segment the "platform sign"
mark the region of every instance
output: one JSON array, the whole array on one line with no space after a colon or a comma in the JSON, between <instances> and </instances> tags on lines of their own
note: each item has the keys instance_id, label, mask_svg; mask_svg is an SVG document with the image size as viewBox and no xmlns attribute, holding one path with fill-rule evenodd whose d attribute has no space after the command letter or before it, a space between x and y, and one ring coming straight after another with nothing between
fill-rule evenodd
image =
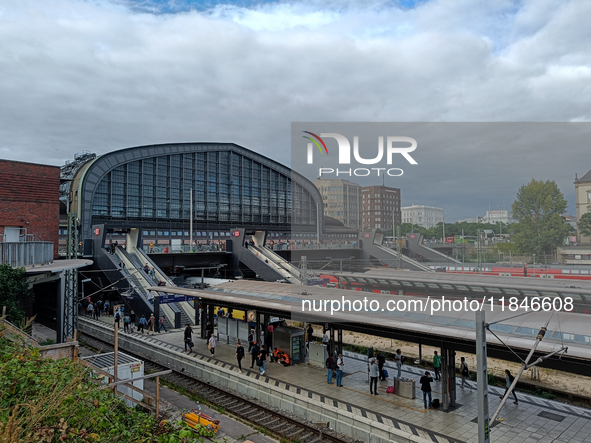
<instances>
[{"instance_id":1,"label":"platform sign","mask_svg":"<svg viewBox=\"0 0 591 443\"><path fill-rule=\"evenodd\" d=\"M160 296L160 303L163 304L173 303L187 301L193 300L193 297L190 297L173 294L166 294L168 295L164 295Z\"/></svg>"}]
</instances>

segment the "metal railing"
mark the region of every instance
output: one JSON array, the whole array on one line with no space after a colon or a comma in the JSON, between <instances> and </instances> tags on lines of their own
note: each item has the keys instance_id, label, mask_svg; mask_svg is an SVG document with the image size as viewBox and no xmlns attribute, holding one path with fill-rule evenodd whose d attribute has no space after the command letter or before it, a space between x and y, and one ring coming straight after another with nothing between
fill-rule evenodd
<instances>
[{"instance_id":1,"label":"metal railing","mask_svg":"<svg viewBox=\"0 0 591 443\"><path fill-rule=\"evenodd\" d=\"M27 266L44 264L52 262L54 257L54 242L9 242L11 243L0 242L0 263L5 263L15 268Z\"/></svg>"}]
</instances>

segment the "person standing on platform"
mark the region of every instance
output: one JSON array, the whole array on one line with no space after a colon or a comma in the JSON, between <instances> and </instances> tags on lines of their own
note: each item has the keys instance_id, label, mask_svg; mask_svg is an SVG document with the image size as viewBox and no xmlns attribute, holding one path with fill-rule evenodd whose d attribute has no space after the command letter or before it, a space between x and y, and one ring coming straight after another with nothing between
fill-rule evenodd
<instances>
[{"instance_id":1,"label":"person standing on platform","mask_svg":"<svg viewBox=\"0 0 591 443\"><path fill-rule=\"evenodd\" d=\"M432 400L431 387L430 383L433 382L433 379L428 371L426 371L424 376L422 376L420 380L421 388L423 392L424 407L426 408L432 409ZM427 407L427 396L429 400Z\"/></svg>"},{"instance_id":2,"label":"person standing on platform","mask_svg":"<svg viewBox=\"0 0 591 443\"><path fill-rule=\"evenodd\" d=\"M342 359L342 354L339 354L337 359L336 366L336 382L338 387L342 387L342 375L344 364L343 357Z\"/></svg>"},{"instance_id":3,"label":"person standing on platform","mask_svg":"<svg viewBox=\"0 0 591 443\"><path fill-rule=\"evenodd\" d=\"M466 381L466 377L469 376L469 369L464 357L461 357L461 361L460 370L462 382L461 387L464 387L467 383L469 387L469 385Z\"/></svg>"},{"instance_id":4,"label":"person standing on platform","mask_svg":"<svg viewBox=\"0 0 591 443\"><path fill-rule=\"evenodd\" d=\"M402 364L404 358L401 353L401 349L397 349L394 358L395 362L397 366L398 373L397 374L397 378L401 378Z\"/></svg>"},{"instance_id":5,"label":"person standing on platform","mask_svg":"<svg viewBox=\"0 0 591 443\"><path fill-rule=\"evenodd\" d=\"M274 361L274 355L271 351L273 347L272 345L273 343L273 326L269 323L267 331L267 335L265 339L265 343L266 345L265 347L268 351L270 359L270 362L273 363Z\"/></svg>"},{"instance_id":6,"label":"person standing on platform","mask_svg":"<svg viewBox=\"0 0 591 443\"><path fill-rule=\"evenodd\" d=\"M211 334L211 335L208 341L208 347L210 351L211 355L214 355L217 342L216 344L216 339L214 334Z\"/></svg>"},{"instance_id":7,"label":"person standing on platform","mask_svg":"<svg viewBox=\"0 0 591 443\"><path fill-rule=\"evenodd\" d=\"M262 363L260 367L260 375L264 375L265 374L265 370L266 362L267 352L264 345L261 345L261 347L259 357L260 362Z\"/></svg>"},{"instance_id":8,"label":"person standing on platform","mask_svg":"<svg viewBox=\"0 0 591 443\"><path fill-rule=\"evenodd\" d=\"M307 342L310 343L308 342L312 341L313 335L313 329L312 324L308 324L307 333Z\"/></svg>"},{"instance_id":9,"label":"person standing on platform","mask_svg":"<svg viewBox=\"0 0 591 443\"><path fill-rule=\"evenodd\" d=\"M119 310L120 309L117 309L114 315L114 318L118 328L119 330L120 326L121 314Z\"/></svg>"},{"instance_id":10,"label":"person standing on platform","mask_svg":"<svg viewBox=\"0 0 591 443\"><path fill-rule=\"evenodd\" d=\"M335 363L333 357L329 355L329 357L327 358L325 363L327 371L327 382L328 384L332 384L332 380L333 372L335 368Z\"/></svg>"},{"instance_id":11,"label":"person standing on platform","mask_svg":"<svg viewBox=\"0 0 591 443\"><path fill-rule=\"evenodd\" d=\"M187 351L187 347L189 350L189 354L192 353L192 333L193 331L190 325L186 324L184 332L184 345L185 343L184 351Z\"/></svg>"},{"instance_id":12,"label":"person standing on platform","mask_svg":"<svg viewBox=\"0 0 591 443\"><path fill-rule=\"evenodd\" d=\"M131 309L130 316L130 325L131 331L129 332L133 333L134 328L135 330L136 322L136 315L134 311L132 310Z\"/></svg>"},{"instance_id":13,"label":"person standing on platform","mask_svg":"<svg viewBox=\"0 0 591 443\"><path fill-rule=\"evenodd\" d=\"M142 335L144 332L144 330L147 326L147 321L144 315L142 315L138 325L138 331L141 331Z\"/></svg>"},{"instance_id":14,"label":"person standing on platform","mask_svg":"<svg viewBox=\"0 0 591 443\"><path fill-rule=\"evenodd\" d=\"M124 332L130 333L130 319L129 315L125 315L124 318Z\"/></svg>"},{"instance_id":15,"label":"person standing on platform","mask_svg":"<svg viewBox=\"0 0 591 443\"><path fill-rule=\"evenodd\" d=\"M377 363L375 358L371 360L370 371L370 394L376 395L380 395L377 392L377 384L378 378L380 374L379 367Z\"/></svg>"},{"instance_id":16,"label":"person standing on platform","mask_svg":"<svg viewBox=\"0 0 591 443\"><path fill-rule=\"evenodd\" d=\"M441 366L441 357L442 356L438 355L438 351L434 351L433 363L435 375L435 380L441 380L440 370Z\"/></svg>"},{"instance_id":17,"label":"person standing on platform","mask_svg":"<svg viewBox=\"0 0 591 443\"><path fill-rule=\"evenodd\" d=\"M87 314L87 316L91 317L92 315L93 308L93 304L91 303L90 302L87 306L86 310Z\"/></svg>"},{"instance_id":18,"label":"person standing on platform","mask_svg":"<svg viewBox=\"0 0 591 443\"><path fill-rule=\"evenodd\" d=\"M208 320L205 330L206 334L205 335L205 340L208 341L209 341L209 339L213 333L214 332L214 328L212 324Z\"/></svg>"},{"instance_id":19,"label":"person standing on platform","mask_svg":"<svg viewBox=\"0 0 591 443\"><path fill-rule=\"evenodd\" d=\"M155 331L156 319L152 313L148 321L148 327L149 325L148 332L152 332L152 335L155 335Z\"/></svg>"},{"instance_id":20,"label":"person standing on platform","mask_svg":"<svg viewBox=\"0 0 591 443\"><path fill-rule=\"evenodd\" d=\"M253 344L253 345L250 352L251 352L252 361L251 362L251 369L253 368L258 356L260 352L260 349L256 341Z\"/></svg>"},{"instance_id":21,"label":"person standing on platform","mask_svg":"<svg viewBox=\"0 0 591 443\"><path fill-rule=\"evenodd\" d=\"M251 350L253 346L254 340L255 329L251 329L250 333L248 336L248 341L249 345L248 352L250 353ZM246 320L246 314L245 316L245 322Z\"/></svg>"},{"instance_id":22,"label":"person standing on platform","mask_svg":"<svg viewBox=\"0 0 591 443\"><path fill-rule=\"evenodd\" d=\"M238 340L237 345L237 347L235 357L238 363L239 369L239 373L243 374L242 373L241 362L244 357L245 353L240 340Z\"/></svg>"},{"instance_id":23,"label":"person standing on platform","mask_svg":"<svg viewBox=\"0 0 591 443\"><path fill-rule=\"evenodd\" d=\"M100 309L98 305L99 304L96 304L93 311L93 318L97 320L99 319L100 315Z\"/></svg>"},{"instance_id":24,"label":"person standing on platform","mask_svg":"<svg viewBox=\"0 0 591 443\"><path fill-rule=\"evenodd\" d=\"M507 369L505 370L506 380L506 390L503 396L498 397L502 399L507 392L514 380L514 378L511 374L511 372ZM518 404L518 400L516 396L515 389L514 390L513 388L512 393L515 399L514 404Z\"/></svg>"},{"instance_id":25,"label":"person standing on platform","mask_svg":"<svg viewBox=\"0 0 591 443\"><path fill-rule=\"evenodd\" d=\"M377 351L377 363L379 371L379 380L386 380L386 378L384 372L384 366L386 361L385 354L386 353Z\"/></svg>"},{"instance_id":26,"label":"person standing on platform","mask_svg":"<svg viewBox=\"0 0 591 443\"><path fill-rule=\"evenodd\" d=\"M158 333L160 333L162 329L164 329L166 333L167 331L165 324L165 315L162 315L160 319L159 324Z\"/></svg>"}]
</instances>

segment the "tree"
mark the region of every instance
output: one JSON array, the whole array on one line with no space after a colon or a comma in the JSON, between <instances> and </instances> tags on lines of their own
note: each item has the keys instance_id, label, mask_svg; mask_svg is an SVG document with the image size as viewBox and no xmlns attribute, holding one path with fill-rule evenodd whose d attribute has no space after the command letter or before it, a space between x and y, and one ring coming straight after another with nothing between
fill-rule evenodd
<instances>
[{"instance_id":1,"label":"tree","mask_svg":"<svg viewBox=\"0 0 591 443\"><path fill-rule=\"evenodd\" d=\"M9 264L0 264L0 309L5 305L7 310L7 319L18 327L24 319L25 315L24 311L21 306L21 300L29 296L29 291L24 268L13 269Z\"/></svg>"},{"instance_id":2,"label":"tree","mask_svg":"<svg viewBox=\"0 0 591 443\"><path fill-rule=\"evenodd\" d=\"M591 212L583 215L581 217L578 223L578 227L580 231L584 236L591 237Z\"/></svg>"},{"instance_id":3,"label":"tree","mask_svg":"<svg viewBox=\"0 0 591 443\"><path fill-rule=\"evenodd\" d=\"M518 191L516 201L512 204L513 216L518 222L513 226L515 233L514 239L517 247L525 253L541 255L549 253L562 243L572 229L562 215L566 212L567 202L554 181L538 181L533 178L530 183L521 187Z\"/></svg>"}]
</instances>

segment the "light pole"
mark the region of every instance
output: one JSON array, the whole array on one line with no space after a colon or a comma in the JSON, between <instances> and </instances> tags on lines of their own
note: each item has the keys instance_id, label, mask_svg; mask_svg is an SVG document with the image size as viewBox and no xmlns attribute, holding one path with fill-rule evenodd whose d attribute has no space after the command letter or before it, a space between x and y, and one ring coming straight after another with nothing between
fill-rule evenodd
<instances>
[{"instance_id":1,"label":"light pole","mask_svg":"<svg viewBox=\"0 0 591 443\"><path fill-rule=\"evenodd\" d=\"M535 264L535 254L533 254L533 261L534 275L535 278L536 267L535 269L536 262Z\"/></svg>"}]
</instances>

